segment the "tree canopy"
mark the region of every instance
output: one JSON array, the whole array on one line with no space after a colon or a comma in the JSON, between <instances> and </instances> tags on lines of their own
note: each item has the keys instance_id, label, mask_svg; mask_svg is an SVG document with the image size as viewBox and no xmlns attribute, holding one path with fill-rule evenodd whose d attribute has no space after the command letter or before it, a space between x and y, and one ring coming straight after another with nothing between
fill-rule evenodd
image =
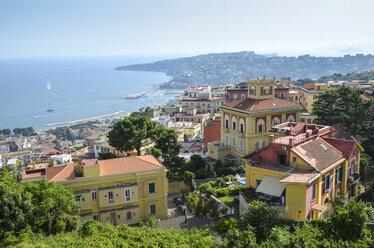
<instances>
[{"instance_id":1,"label":"tree canopy","mask_svg":"<svg viewBox=\"0 0 374 248\"><path fill-rule=\"evenodd\" d=\"M340 124L345 130L363 140L367 140L372 132L372 128L370 125L373 116L371 111L372 105L372 101L366 101L360 96L364 93L362 89L352 89L348 87L344 87L336 90L328 90L319 94L317 100L313 105L313 114L317 115L316 123L326 125Z\"/></svg>"}]
</instances>

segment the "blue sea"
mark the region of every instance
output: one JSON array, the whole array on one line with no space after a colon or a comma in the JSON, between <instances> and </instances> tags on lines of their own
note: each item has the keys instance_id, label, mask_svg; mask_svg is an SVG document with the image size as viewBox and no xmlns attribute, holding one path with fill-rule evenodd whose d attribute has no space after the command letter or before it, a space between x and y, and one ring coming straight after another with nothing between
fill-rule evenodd
<instances>
[{"instance_id":1,"label":"blue sea","mask_svg":"<svg viewBox=\"0 0 374 248\"><path fill-rule=\"evenodd\" d=\"M152 62L163 58L157 57L104 57L100 58L76 58L20 59L0 59L0 97L1 101L0 114L0 129L32 126L36 129L46 129L45 124L78 120L114 113L118 111L133 112L142 107L166 104L174 96L166 96L159 92L150 93L139 99L119 100L120 97L148 90L157 84L171 80L166 74L157 72L116 71L114 67L131 64ZM46 111L53 108L52 112Z\"/></svg>"}]
</instances>

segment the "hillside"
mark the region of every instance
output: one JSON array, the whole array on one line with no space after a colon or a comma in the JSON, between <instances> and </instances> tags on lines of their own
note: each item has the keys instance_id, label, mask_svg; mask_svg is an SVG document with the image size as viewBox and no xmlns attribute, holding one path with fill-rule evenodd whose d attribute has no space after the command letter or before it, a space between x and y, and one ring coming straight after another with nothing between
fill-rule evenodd
<instances>
[{"instance_id":1,"label":"hillside","mask_svg":"<svg viewBox=\"0 0 374 248\"><path fill-rule=\"evenodd\" d=\"M374 56L358 54L354 56L346 55L343 57L318 57L306 55L296 57L274 56L268 56L256 54L253 52L239 52L237 53L225 53L209 54L175 59L171 59L145 64L129 65L117 67L116 70L151 71L163 72L173 77L172 81L162 84L166 88L183 88L188 85L205 84L214 85L225 84L228 82L236 82L245 81L248 76L253 77L275 77L279 79L282 77L290 77L294 80L305 78L317 79L324 75L330 75L336 73L346 74L353 71L358 72L374 69Z\"/></svg>"},{"instance_id":2,"label":"hillside","mask_svg":"<svg viewBox=\"0 0 374 248\"><path fill-rule=\"evenodd\" d=\"M369 71L357 72L351 72L346 74L336 73L333 74L328 76L323 76L320 78L315 80L309 79L311 78L301 79L297 80L296 83L298 85L303 85L306 83L314 82L315 83L326 83L329 81L342 81L363 80L374 80L374 70L367 70Z\"/></svg>"}]
</instances>

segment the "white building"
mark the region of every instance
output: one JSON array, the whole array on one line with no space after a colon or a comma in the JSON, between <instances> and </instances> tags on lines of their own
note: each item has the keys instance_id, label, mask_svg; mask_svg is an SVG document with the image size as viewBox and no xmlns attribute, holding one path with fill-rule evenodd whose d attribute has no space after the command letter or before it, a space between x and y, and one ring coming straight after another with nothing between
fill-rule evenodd
<instances>
[{"instance_id":1,"label":"white building","mask_svg":"<svg viewBox=\"0 0 374 248\"><path fill-rule=\"evenodd\" d=\"M72 158L70 154L63 154L59 155L51 156L51 159L55 160L57 163L58 164L66 164L72 162Z\"/></svg>"}]
</instances>

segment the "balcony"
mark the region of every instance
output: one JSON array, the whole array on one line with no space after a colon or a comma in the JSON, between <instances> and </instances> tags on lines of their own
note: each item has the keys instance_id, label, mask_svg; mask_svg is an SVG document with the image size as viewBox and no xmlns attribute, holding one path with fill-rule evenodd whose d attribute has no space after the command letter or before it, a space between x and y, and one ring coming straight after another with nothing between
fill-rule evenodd
<instances>
[{"instance_id":1,"label":"balcony","mask_svg":"<svg viewBox=\"0 0 374 248\"><path fill-rule=\"evenodd\" d=\"M114 199L109 199L109 204L114 204Z\"/></svg>"}]
</instances>

